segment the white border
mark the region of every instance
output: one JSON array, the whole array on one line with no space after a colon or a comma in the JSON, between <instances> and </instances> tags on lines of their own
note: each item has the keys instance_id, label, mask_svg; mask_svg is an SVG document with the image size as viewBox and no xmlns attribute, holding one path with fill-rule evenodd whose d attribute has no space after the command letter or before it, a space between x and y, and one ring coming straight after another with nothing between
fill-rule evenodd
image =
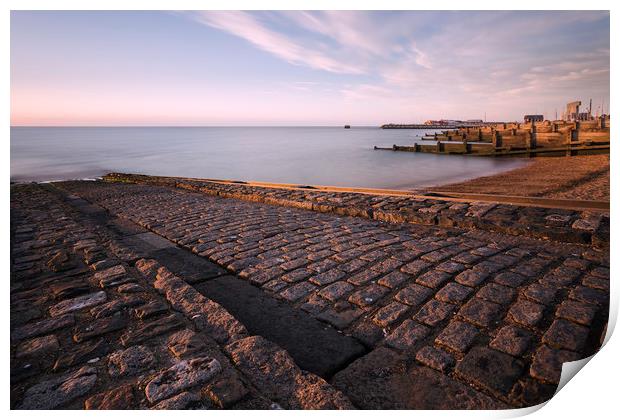
<instances>
[{"instance_id":1,"label":"white border","mask_svg":"<svg viewBox=\"0 0 620 420\"><path fill-rule=\"evenodd\" d=\"M235 10L321 9L358 10L463 10L467 9L484 10L580 10L585 8L591 10L611 10L611 39L620 39L614 23L616 1L534 1L530 0L512 1L449 1L417 2L392 0L372 1L366 0L346 1L329 0L299 1L269 0L259 1L241 0L215 1L179 0L175 1L95 0L88 1L70 0L45 1L41 0L9 0L4 2L5 11L1 19L3 57L2 75L4 82L2 107L7 123L3 131L3 137L5 182L2 195L4 201L1 231L4 239L2 243L3 269L8 275L9 235L9 220L10 138L10 72L8 63L10 58L10 10L48 9L73 10L212 10L222 9ZM618 339L612 337L604 347L583 369L577 379L571 381L550 401L542 407L506 412L449 412L408 411L390 412L390 416L402 418L494 418L511 417L528 414L535 410L531 418L549 418L574 419L592 418L605 419L617 416L617 384L619 344ZM309 416L332 417L368 418L378 416L373 412L291 412L280 411L247 413L233 412L182 412L178 413L150 412L146 415L151 417L178 416L196 418L206 416L230 419L246 416L262 418L305 417ZM4 344L2 348L4 364L2 377L6 384L2 397L5 409L9 409L10 404L9 363L9 304L4 308L3 327ZM132 418L137 412L99 412L51 411L44 414L52 419L59 418L109 417ZM610 315L610 333L616 323L618 296L615 284L616 266L612 263L612 299ZM616 104L617 94L614 90L617 62L612 43L611 66L611 103ZM615 146L611 147L612 179L616 179L619 148ZM13 411L8 414L16 418L28 418L42 414L35 412ZM618 125L612 125L612 142L618 141ZM8 281L3 286L4 302L9 302ZM612 225L612 245L618 235L618 228ZM616 184L612 182L612 197L616 197ZM616 206L612 199L612 214Z\"/></svg>"}]
</instances>

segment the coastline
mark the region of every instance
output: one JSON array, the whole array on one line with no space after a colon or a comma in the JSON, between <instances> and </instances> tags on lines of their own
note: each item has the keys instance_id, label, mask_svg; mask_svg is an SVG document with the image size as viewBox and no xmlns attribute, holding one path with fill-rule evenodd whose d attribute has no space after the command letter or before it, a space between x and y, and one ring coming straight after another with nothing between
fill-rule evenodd
<instances>
[{"instance_id":1,"label":"coastline","mask_svg":"<svg viewBox=\"0 0 620 420\"><path fill-rule=\"evenodd\" d=\"M224 127L172 128L149 127L141 128L43 128L11 129L11 180L18 182L65 180L99 177L114 171L159 175L316 185L338 185L342 187L354 187L399 189L424 188L436 184L440 178L443 183L462 181L472 176L488 175L517 167L511 160L467 159L455 156L407 155L391 152L379 153L372 150L373 144L389 145L412 141L411 135L424 135L425 131L412 130L405 132L399 130L361 129L285 127L272 128ZM105 145L116 153L102 153L100 145ZM31 159L31 153L36 153L37 161Z\"/></svg>"},{"instance_id":2,"label":"coastline","mask_svg":"<svg viewBox=\"0 0 620 420\"><path fill-rule=\"evenodd\" d=\"M533 158L529 164L523 167L488 176L479 177L456 183L438 184L425 190L432 190L450 192L492 194L529 196L549 198L556 198L610 201L610 155L590 155L588 156L554 157L541 157Z\"/></svg>"},{"instance_id":3,"label":"coastline","mask_svg":"<svg viewBox=\"0 0 620 420\"><path fill-rule=\"evenodd\" d=\"M461 181L440 183L428 186L401 185L389 188L379 188L363 186L342 186L312 185L318 189L331 188L342 190L394 191L424 194L430 192L442 192L507 195L556 199L565 199L603 201L610 201L610 155L587 155L585 156L559 157L540 157L529 159L525 165L517 168L497 172L491 175L475 176ZM33 182L43 184L72 181L95 181L106 177L105 173L95 177L60 178L36 181L20 180L11 180L11 184L28 184ZM255 181L259 184L272 185L303 185L299 183L291 184ZM212 179L210 178L190 178L185 179ZM157 175L147 175L156 178L161 177Z\"/></svg>"}]
</instances>

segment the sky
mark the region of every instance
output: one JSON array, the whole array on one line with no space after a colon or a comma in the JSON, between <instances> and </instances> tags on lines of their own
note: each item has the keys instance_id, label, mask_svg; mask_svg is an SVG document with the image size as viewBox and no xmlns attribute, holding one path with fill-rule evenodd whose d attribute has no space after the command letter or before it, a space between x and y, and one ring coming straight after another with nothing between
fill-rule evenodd
<instances>
[{"instance_id":1,"label":"sky","mask_svg":"<svg viewBox=\"0 0 620 420\"><path fill-rule=\"evenodd\" d=\"M610 12L600 11L406 11L263 11L255 12L233 11L11 11L11 125L378 125L384 123L413 123L433 119L486 119L490 121L520 121L524 114L544 114L549 120L560 114L567 101L581 100L586 107L592 98L592 112L609 111L610 73Z\"/></svg>"}]
</instances>

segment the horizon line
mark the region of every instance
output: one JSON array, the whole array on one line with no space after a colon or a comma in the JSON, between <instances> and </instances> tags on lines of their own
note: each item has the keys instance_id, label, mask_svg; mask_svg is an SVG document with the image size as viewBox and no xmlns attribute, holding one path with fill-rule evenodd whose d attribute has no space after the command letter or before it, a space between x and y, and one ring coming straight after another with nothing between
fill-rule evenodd
<instances>
[{"instance_id":1,"label":"horizon line","mask_svg":"<svg viewBox=\"0 0 620 420\"><path fill-rule=\"evenodd\" d=\"M333 124L297 125L292 124L288 125L247 125L243 124L235 125L21 125L10 125L10 128L228 128L246 127L250 128L263 127L267 128L282 127L344 127L345 123L337 125ZM371 124L359 124L361 125L345 124L352 127L376 127L380 129L381 125ZM403 124L415 124L417 123L401 123ZM393 123L396 124L402 124L400 123Z\"/></svg>"}]
</instances>

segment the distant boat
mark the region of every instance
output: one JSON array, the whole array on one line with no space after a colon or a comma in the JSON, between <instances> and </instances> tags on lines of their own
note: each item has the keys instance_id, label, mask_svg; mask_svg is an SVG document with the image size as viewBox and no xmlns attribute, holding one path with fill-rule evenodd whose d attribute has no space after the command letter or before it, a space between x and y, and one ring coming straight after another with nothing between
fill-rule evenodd
<instances>
[{"instance_id":1,"label":"distant boat","mask_svg":"<svg viewBox=\"0 0 620 420\"><path fill-rule=\"evenodd\" d=\"M349 129L352 127L349 125L345 125L344 127L345 129Z\"/></svg>"}]
</instances>

